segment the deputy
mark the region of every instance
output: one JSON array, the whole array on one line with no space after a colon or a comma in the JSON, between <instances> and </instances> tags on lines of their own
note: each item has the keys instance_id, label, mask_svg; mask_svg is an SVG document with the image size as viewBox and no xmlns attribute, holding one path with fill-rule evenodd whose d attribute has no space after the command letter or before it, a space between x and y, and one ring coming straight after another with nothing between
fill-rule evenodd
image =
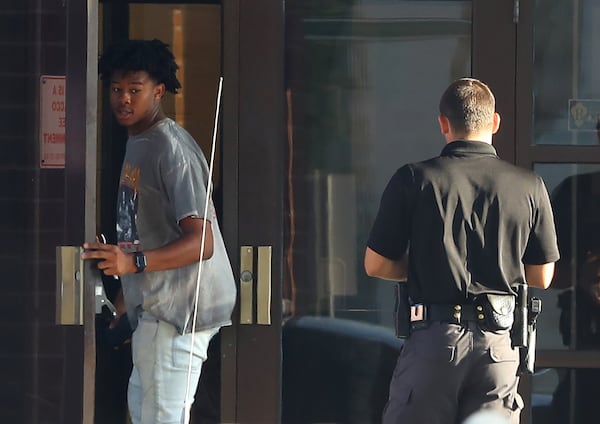
<instances>
[{"instance_id":1,"label":"deputy","mask_svg":"<svg viewBox=\"0 0 600 424\"><path fill-rule=\"evenodd\" d=\"M520 168L499 159L491 138L499 130L500 116L495 111L495 98L488 86L477 79L465 78L452 82L440 99L438 123L447 144L438 157L401 167L391 178L382 196L379 209L367 243L364 264L367 275L393 281L407 280L411 311L412 330L402 349L390 384L389 397L383 416L383 424L458 424L479 410L493 410L517 424L523 404L517 390L519 352L511 345L510 330L513 315L516 284L527 282L529 286L546 289L550 285L554 272L554 264L559 258L552 212L547 191L541 178L529 170Z\"/></svg>"}]
</instances>

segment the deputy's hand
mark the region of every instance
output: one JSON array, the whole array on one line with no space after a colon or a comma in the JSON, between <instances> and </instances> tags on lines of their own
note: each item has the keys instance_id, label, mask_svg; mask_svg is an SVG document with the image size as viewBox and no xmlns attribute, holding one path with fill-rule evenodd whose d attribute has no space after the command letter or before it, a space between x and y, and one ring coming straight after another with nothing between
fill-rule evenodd
<instances>
[{"instance_id":1,"label":"deputy's hand","mask_svg":"<svg viewBox=\"0 0 600 424\"><path fill-rule=\"evenodd\" d=\"M81 257L85 260L93 259L98 260L98 269L106 275L119 276L136 272L136 268L134 262L132 254L122 251L118 246L109 244L99 243L84 243L83 248L85 249Z\"/></svg>"}]
</instances>

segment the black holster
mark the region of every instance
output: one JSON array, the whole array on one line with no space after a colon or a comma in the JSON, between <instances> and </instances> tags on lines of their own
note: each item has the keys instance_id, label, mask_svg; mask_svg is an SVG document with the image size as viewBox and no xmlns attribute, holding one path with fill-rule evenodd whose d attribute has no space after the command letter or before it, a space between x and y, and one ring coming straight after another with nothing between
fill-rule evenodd
<instances>
[{"instance_id":1,"label":"black holster","mask_svg":"<svg viewBox=\"0 0 600 424\"><path fill-rule=\"evenodd\" d=\"M403 281L395 283L395 296L394 319L396 337L403 339L409 338L411 329L410 314L410 306L407 283Z\"/></svg>"},{"instance_id":2,"label":"black holster","mask_svg":"<svg viewBox=\"0 0 600 424\"><path fill-rule=\"evenodd\" d=\"M515 321L511 333L512 347L519 348L520 360L518 371L518 375L529 374L533 374L535 369L536 330L537 323L537 319L541 311L541 299L534 297L529 297L526 283L522 283L517 286L517 305L515 309Z\"/></svg>"},{"instance_id":3,"label":"black holster","mask_svg":"<svg viewBox=\"0 0 600 424\"><path fill-rule=\"evenodd\" d=\"M516 288L517 295L516 300L516 306L514 314L514 323L511 332L511 338L513 347L526 348L528 344L528 331L527 327L528 319L528 288L526 284L520 282Z\"/></svg>"}]
</instances>

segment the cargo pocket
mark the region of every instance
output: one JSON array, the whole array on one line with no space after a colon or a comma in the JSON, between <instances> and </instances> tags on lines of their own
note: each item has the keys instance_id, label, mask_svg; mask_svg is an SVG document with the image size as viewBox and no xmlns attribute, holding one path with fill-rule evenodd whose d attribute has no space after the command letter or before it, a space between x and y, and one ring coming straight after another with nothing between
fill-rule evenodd
<instances>
[{"instance_id":1,"label":"cargo pocket","mask_svg":"<svg viewBox=\"0 0 600 424\"><path fill-rule=\"evenodd\" d=\"M521 411L524 407L524 403L521 397L518 393L513 394L515 395L511 395L506 398L504 407L511 412L511 422L519 422L518 419L520 416Z\"/></svg>"},{"instance_id":2,"label":"cargo pocket","mask_svg":"<svg viewBox=\"0 0 600 424\"><path fill-rule=\"evenodd\" d=\"M514 362L518 361L519 351L515 349L508 345L491 345L489 351L490 357L492 361L497 363L504 362Z\"/></svg>"}]
</instances>

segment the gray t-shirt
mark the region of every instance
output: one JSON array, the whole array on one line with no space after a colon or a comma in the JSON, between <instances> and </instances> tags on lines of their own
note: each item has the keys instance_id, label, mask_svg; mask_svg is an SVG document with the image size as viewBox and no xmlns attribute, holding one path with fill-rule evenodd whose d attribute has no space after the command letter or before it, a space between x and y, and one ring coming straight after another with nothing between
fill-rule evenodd
<instances>
[{"instance_id":1,"label":"gray t-shirt","mask_svg":"<svg viewBox=\"0 0 600 424\"><path fill-rule=\"evenodd\" d=\"M180 220L189 216L204 218L209 169L204 155L190 134L171 119L165 118L141 134L129 137L121 174L117 207L117 234L119 245L126 252L149 250L158 248L180 237L182 232L178 224ZM138 314L143 310L175 326L181 334L191 332L197 284L199 288L196 327L196 331L230 324L236 296L236 287L231 267L216 217L213 202L209 199L208 219L213 232L214 252L210 259L202 261L199 286L197 283L200 264L196 263L176 269L125 275L121 277L127 312L133 328L137 326Z\"/></svg>"}]
</instances>

